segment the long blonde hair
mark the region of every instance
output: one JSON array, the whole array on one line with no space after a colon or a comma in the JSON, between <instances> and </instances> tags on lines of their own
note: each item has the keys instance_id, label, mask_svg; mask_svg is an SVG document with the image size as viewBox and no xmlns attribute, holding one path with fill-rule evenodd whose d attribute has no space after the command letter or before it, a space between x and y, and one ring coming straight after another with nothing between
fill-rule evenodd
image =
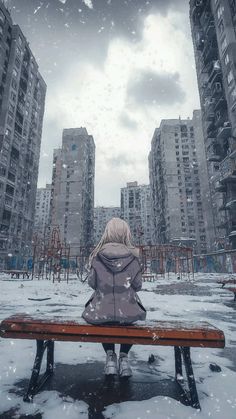
<instances>
[{"instance_id":1,"label":"long blonde hair","mask_svg":"<svg viewBox=\"0 0 236 419\"><path fill-rule=\"evenodd\" d=\"M107 224L105 228L104 232L99 242L95 248L92 252L89 257L89 266L90 268L93 259L105 244L113 242L123 244L134 254L134 256L138 257L139 253L138 249L132 245L131 240L131 234L130 229L127 223L123 220L119 218L112 218Z\"/></svg>"}]
</instances>

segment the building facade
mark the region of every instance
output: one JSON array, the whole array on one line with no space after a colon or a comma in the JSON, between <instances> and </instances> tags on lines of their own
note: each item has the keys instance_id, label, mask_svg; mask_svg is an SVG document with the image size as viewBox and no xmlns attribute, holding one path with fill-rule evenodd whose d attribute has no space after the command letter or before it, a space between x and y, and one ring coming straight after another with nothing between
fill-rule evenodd
<instances>
[{"instance_id":1,"label":"building facade","mask_svg":"<svg viewBox=\"0 0 236 419\"><path fill-rule=\"evenodd\" d=\"M136 245L151 245L151 216L150 193L150 185L140 185L136 182L128 182L126 187L121 188L121 218L125 220L129 224L132 236L133 243Z\"/></svg>"},{"instance_id":2,"label":"building facade","mask_svg":"<svg viewBox=\"0 0 236 419\"><path fill-rule=\"evenodd\" d=\"M94 210L94 245L95 245L99 242L104 231L106 226L107 222L113 218L116 217L120 218L120 207L95 207Z\"/></svg>"},{"instance_id":3,"label":"building facade","mask_svg":"<svg viewBox=\"0 0 236 419\"><path fill-rule=\"evenodd\" d=\"M213 217L216 239L216 249L223 248L236 248L236 29L236 5L235 0L190 0L190 17L195 57L199 91L202 113L202 117L205 145L208 163L208 168L213 208Z\"/></svg>"},{"instance_id":4,"label":"building facade","mask_svg":"<svg viewBox=\"0 0 236 419\"><path fill-rule=\"evenodd\" d=\"M149 156L149 169L151 193L152 223L152 240L153 244L160 244L177 243L183 245L193 245L195 253L205 253L214 246L214 230L212 220L211 201L208 178L200 111L194 111L192 119L183 120L179 119L162 120L159 128L155 129Z\"/></svg>"},{"instance_id":5,"label":"building facade","mask_svg":"<svg viewBox=\"0 0 236 419\"><path fill-rule=\"evenodd\" d=\"M4 264L4 259L9 255L23 254L29 250L32 238L39 163L46 85L39 72L37 63L29 47L28 43L19 26L13 25L11 17L4 5L0 0L0 197L0 265Z\"/></svg>"},{"instance_id":6,"label":"building facade","mask_svg":"<svg viewBox=\"0 0 236 419\"><path fill-rule=\"evenodd\" d=\"M46 188L39 188L37 189L36 198L35 217L34 222L34 234L37 234L37 236L43 238L45 234L46 231L50 225L49 222L50 211L51 193L51 184L46 184Z\"/></svg>"},{"instance_id":7,"label":"building facade","mask_svg":"<svg viewBox=\"0 0 236 419\"><path fill-rule=\"evenodd\" d=\"M62 148L54 150L53 162L52 185L50 217L50 222L51 226L59 226L62 239L67 241L71 248L71 255L77 255L80 247L91 247L93 243L94 200L94 182L95 160L95 146L93 137L87 133L86 128L63 129Z\"/></svg>"}]
</instances>

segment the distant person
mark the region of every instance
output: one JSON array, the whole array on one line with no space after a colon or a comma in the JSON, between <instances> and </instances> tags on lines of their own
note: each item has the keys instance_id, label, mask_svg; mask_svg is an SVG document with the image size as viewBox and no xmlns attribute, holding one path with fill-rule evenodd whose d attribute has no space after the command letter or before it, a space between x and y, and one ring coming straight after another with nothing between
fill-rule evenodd
<instances>
[{"instance_id":1,"label":"distant person","mask_svg":"<svg viewBox=\"0 0 236 419\"><path fill-rule=\"evenodd\" d=\"M90 256L90 271L88 279L88 283L95 291L90 299L85 305L85 309L82 315L87 322L92 324L111 325L120 324L127 325L139 320L144 320L146 317L146 310L142 305L136 293L142 286L141 268L138 257L138 249L131 245L131 235L129 227L127 223L119 218L112 218L107 224L100 241ZM107 355L105 369L105 375L114 375L119 373L120 377L128 377L133 375L128 360L128 353L132 345L128 344L121 344L119 359L119 372L117 367L117 359L114 343L103 343L103 347Z\"/></svg>"}]
</instances>

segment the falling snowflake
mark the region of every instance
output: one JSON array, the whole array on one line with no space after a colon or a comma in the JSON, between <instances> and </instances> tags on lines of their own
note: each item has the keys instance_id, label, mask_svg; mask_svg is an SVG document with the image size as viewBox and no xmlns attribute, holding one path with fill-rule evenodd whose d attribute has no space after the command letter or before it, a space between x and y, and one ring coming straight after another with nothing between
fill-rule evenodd
<instances>
[{"instance_id":1,"label":"falling snowflake","mask_svg":"<svg viewBox=\"0 0 236 419\"><path fill-rule=\"evenodd\" d=\"M93 5L92 0L82 0L83 2L88 8L93 9Z\"/></svg>"}]
</instances>

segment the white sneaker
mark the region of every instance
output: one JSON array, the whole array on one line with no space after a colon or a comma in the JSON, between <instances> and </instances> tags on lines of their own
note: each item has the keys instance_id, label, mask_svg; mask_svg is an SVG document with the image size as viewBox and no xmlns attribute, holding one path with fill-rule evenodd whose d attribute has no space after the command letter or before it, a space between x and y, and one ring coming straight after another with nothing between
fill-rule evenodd
<instances>
[{"instance_id":1,"label":"white sneaker","mask_svg":"<svg viewBox=\"0 0 236 419\"><path fill-rule=\"evenodd\" d=\"M119 362L119 375L122 379L124 377L128 377L132 376L132 371L129 364L128 355L125 353L120 353Z\"/></svg>"},{"instance_id":2,"label":"white sneaker","mask_svg":"<svg viewBox=\"0 0 236 419\"><path fill-rule=\"evenodd\" d=\"M116 375L117 373L117 358L116 353L111 350L109 350L108 349L107 354L105 369L105 375Z\"/></svg>"}]
</instances>

